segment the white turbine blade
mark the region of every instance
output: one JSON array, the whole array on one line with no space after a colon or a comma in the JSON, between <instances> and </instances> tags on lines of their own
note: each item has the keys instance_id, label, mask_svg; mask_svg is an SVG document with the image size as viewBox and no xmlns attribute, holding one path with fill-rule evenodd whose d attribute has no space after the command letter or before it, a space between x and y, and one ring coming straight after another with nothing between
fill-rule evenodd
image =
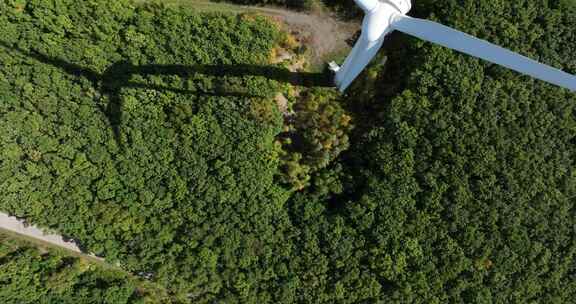
<instances>
[{"instance_id":1,"label":"white turbine blade","mask_svg":"<svg viewBox=\"0 0 576 304\"><path fill-rule=\"evenodd\" d=\"M384 41L384 37L375 41L370 41L366 40L362 35L357 43L358 47L362 51L355 54L344 68L341 80L338 83L340 92L344 92L347 88L358 76L375 56L378 52Z\"/></svg>"},{"instance_id":2,"label":"white turbine blade","mask_svg":"<svg viewBox=\"0 0 576 304\"><path fill-rule=\"evenodd\" d=\"M359 53L360 43L357 42L349 54L346 58L339 71L336 73L335 78L335 84L339 87L348 71L350 68L350 63L357 55Z\"/></svg>"},{"instance_id":3,"label":"white turbine blade","mask_svg":"<svg viewBox=\"0 0 576 304\"><path fill-rule=\"evenodd\" d=\"M403 16L399 16L390 24L394 29L419 38L428 41L471 55L533 77L568 89L572 91L576 91L576 76L567 73L560 70L543 64L524 56L446 26L431 21Z\"/></svg>"},{"instance_id":4,"label":"white turbine blade","mask_svg":"<svg viewBox=\"0 0 576 304\"><path fill-rule=\"evenodd\" d=\"M355 3L366 13L367 13L375 9L379 6L379 0L354 0Z\"/></svg>"}]
</instances>

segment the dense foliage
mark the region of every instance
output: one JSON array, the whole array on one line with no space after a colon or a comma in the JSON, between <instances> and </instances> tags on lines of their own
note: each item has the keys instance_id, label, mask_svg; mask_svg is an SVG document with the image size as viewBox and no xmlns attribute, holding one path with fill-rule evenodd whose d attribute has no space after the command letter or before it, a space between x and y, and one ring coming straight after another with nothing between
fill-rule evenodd
<instances>
[{"instance_id":1,"label":"dense foliage","mask_svg":"<svg viewBox=\"0 0 576 304\"><path fill-rule=\"evenodd\" d=\"M133 8L123 1L84 2L36 0L26 1L0 1L0 28L3 34L0 56L0 208L75 237L87 248L135 272L144 272L194 303L559 303L572 303L576 297L576 172L576 97L572 93L464 55L399 34L393 35L381 55L389 57L385 65L375 65L353 85L340 106L330 93L311 91L295 109L289 130L283 129L282 118L269 97L279 90L278 74L263 66L279 34L262 17L203 15L154 7ZM526 0L510 1L441 0L415 2L414 14L435 19L576 74L576 9L567 1ZM303 191L292 192L274 178L279 175L298 187L310 183ZM350 144L348 152L327 164ZM350 137L349 115L355 127Z\"/></svg>"},{"instance_id":2,"label":"dense foliage","mask_svg":"<svg viewBox=\"0 0 576 304\"><path fill-rule=\"evenodd\" d=\"M347 94L348 105L355 111L356 131L350 150L338 165L325 172L313 191L296 195L290 205L302 239L299 248L304 294L309 301L329 303L335 299L351 304L363 301L389 303L574 303L576 292L575 166L576 150L576 94L447 49L398 34L392 37L383 53L388 59L384 68L368 70ZM443 1L415 2L415 13L433 12L432 18L576 74L576 10L551 1L501 1L447 0Z\"/></svg>"},{"instance_id":3,"label":"dense foliage","mask_svg":"<svg viewBox=\"0 0 576 304\"><path fill-rule=\"evenodd\" d=\"M281 168L280 181L292 185L296 190L301 190L308 185L311 175L330 164L336 157L349 148L349 139L348 135L352 129L351 118L340 104L341 100L334 90L315 88L304 93L299 102L295 104L295 115L288 119L287 132L279 135L278 143L282 146L281 155L282 164Z\"/></svg>"},{"instance_id":4,"label":"dense foliage","mask_svg":"<svg viewBox=\"0 0 576 304\"><path fill-rule=\"evenodd\" d=\"M155 280L163 282L197 302L217 298L235 297L246 298L259 296L268 299L281 296L271 285L283 286L280 281L287 275L280 262L290 250L287 212L282 207L289 193L284 187L273 182L279 165L278 150L273 138L282 130L282 118L277 108L263 122L255 118L255 105L271 101L280 84L265 77L269 70L264 67L278 34L278 30L261 17L244 16L198 15L188 10L173 10L154 7L135 8L125 1L0 1L1 50L0 55L0 209L27 218L36 224L52 228L79 241L86 250L120 263L133 272L152 273Z\"/></svg>"},{"instance_id":5,"label":"dense foliage","mask_svg":"<svg viewBox=\"0 0 576 304\"><path fill-rule=\"evenodd\" d=\"M142 283L126 274L116 270L111 270L88 261L59 252L40 250L22 242L18 242L0 233L0 298L4 304L65 303L104 303L108 304L133 303L156 303L170 301L162 292L149 286L144 287Z\"/></svg>"}]
</instances>

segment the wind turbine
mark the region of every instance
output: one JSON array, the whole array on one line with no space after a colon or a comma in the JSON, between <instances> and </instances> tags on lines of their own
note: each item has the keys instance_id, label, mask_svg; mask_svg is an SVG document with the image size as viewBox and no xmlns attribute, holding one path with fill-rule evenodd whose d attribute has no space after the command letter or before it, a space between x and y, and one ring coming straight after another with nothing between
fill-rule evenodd
<instances>
[{"instance_id":1,"label":"wind turbine","mask_svg":"<svg viewBox=\"0 0 576 304\"><path fill-rule=\"evenodd\" d=\"M333 62L329 63L329 68L335 72L334 82L341 92L345 90L375 56L382 45L385 36L391 32L397 30L424 40L432 42L485 60L533 77L568 89L576 92L576 76L567 73L555 68L545 65L519 54L435 22L411 17L405 15L411 8L411 0L354 0L357 5L364 11L365 15L362 25L362 34L341 67Z\"/></svg>"}]
</instances>

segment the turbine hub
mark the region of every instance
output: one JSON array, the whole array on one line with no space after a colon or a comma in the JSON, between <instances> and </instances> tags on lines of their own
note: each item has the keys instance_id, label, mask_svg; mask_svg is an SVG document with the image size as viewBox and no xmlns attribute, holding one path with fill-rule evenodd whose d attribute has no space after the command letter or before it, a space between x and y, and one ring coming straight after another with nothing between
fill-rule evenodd
<instances>
[{"instance_id":1,"label":"turbine hub","mask_svg":"<svg viewBox=\"0 0 576 304\"><path fill-rule=\"evenodd\" d=\"M406 14L410 11L412 6L411 4L411 0L382 0L383 3L387 3L394 7L396 9L402 14Z\"/></svg>"}]
</instances>

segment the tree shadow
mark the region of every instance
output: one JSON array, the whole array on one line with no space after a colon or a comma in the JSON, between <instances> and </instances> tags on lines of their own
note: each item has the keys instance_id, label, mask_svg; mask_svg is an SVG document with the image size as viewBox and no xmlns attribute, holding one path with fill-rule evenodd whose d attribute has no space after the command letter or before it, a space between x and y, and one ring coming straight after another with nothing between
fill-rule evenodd
<instances>
[{"instance_id":1,"label":"tree shadow","mask_svg":"<svg viewBox=\"0 0 576 304\"><path fill-rule=\"evenodd\" d=\"M122 88L138 88L169 92L183 93L207 96L232 97L266 97L242 92L229 92L219 89L212 91L190 90L147 84L138 83L130 81L133 75L173 75L185 78L190 78L197 74L213 76L229 77L258 76L294 85L309 87L333 87L330 74L326 73L292 72L284 68L273 66L264 66L247 64L223 65L162 65L156 64L136 66L127 61L121 61L111 64L102 74L90 69L55 57L51 57L34 50L28 52L0 40L0 46L6 49L14 51L43 63L61 69L67 74L79 77L84 77L92 83L93 87L99 89L102 94L109 97L107 107L97 105L107 119L118 147L122 150L124 149L120 134L122 122L122 101L121 92Z\"/></svg>"}]
</instances>

